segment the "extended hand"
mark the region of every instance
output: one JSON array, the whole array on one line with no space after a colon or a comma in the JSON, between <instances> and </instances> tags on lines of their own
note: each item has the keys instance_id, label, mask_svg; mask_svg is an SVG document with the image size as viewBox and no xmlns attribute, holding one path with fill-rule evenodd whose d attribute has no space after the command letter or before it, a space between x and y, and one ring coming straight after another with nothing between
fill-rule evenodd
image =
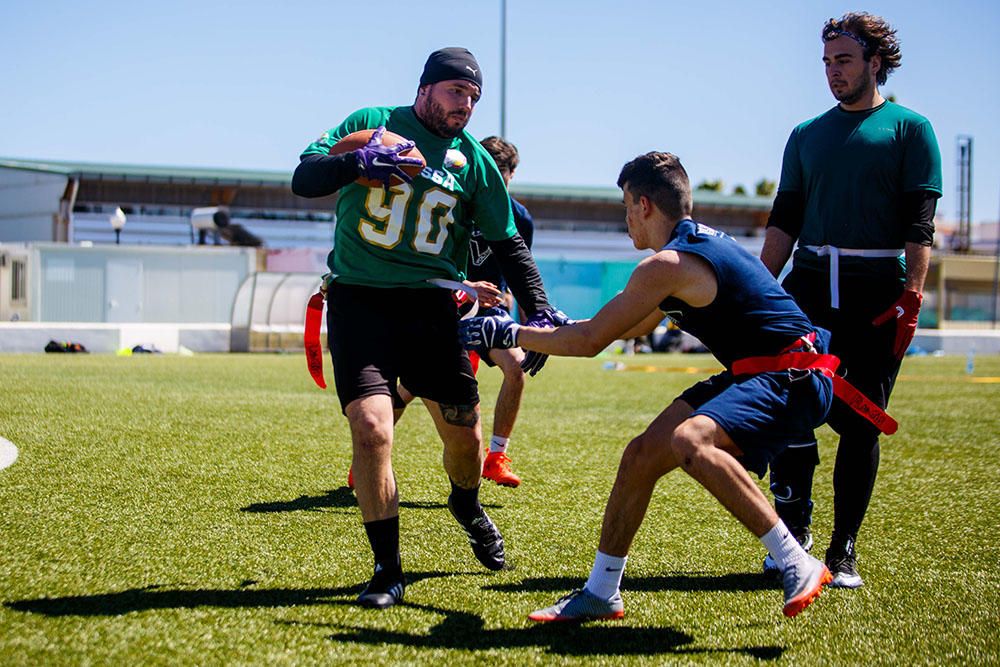
<instances>
[{"instance_id":1,"label":"extended hand","mask_svg":"<svg viewBox=\"0 0 1000 667\"><path fill-rule=\"evenodd\" d=\"M553 308L545 308L527 319L524 325L540 328L553 328L573 323L573 321L561 311ZM523 371L533 376L539 372L547 361L549 355L533 351L527 351L521 365Z\"/></svg>"},{"instance_id":2,"label":"extended hand","mask_svg":"<svg viewBox=\"0 0 1000 667\"><path fill-rule=\"evenodd\" d=\"M487 281L469 281L467 280L463 282L475 291L477 299L483 308L493 308L503 303L502 297L503 293L493 284Z\"/></svg>"},{"instance_id":3,"label":"extended hand","mask_svg":"<svg viewBox=\"0 0 1000 667\"><path fill-rule=\"evenodd\" d=\"M372 180L382 181L386 188L390 186L392 177L395 176L408 183L413 180L402 168L401 165L421 165L422 161L418 158L404 157L402 153L415 147L415 142L408 141L391 146L387 146L382 143L382 137L386 130L385 126L380 126L374 132L366 145L354 151L357 158L361 175Z\"/></svg>"},{"instance_id":4,"label":"extended hand","mask_svg":"<svg viewBox=\"0 0 1000 667\"><path fill-rule=\"evenodd\" d=\"M517 346L517 335L520 327L507 313L500 315L470 318L459 322L459 330L460 342L466 349L474 351L482 357L485 357L489 349L507 349Z\"/></svg>"},{"instance_id":5,"label":"extended hand","mask_svg":"<svg viewBox=\"0 0 1000 667\"><path fill-rule=\"evenodd\" d=\"M902 359L906 352L916 332L920 307L922 303L922 294L913 290L905 290L899 299L888 309L872 321L873 326L881 326L890 321L896 321L896 326L893 352L896 359Z\"/></svg>"}]
</instances>

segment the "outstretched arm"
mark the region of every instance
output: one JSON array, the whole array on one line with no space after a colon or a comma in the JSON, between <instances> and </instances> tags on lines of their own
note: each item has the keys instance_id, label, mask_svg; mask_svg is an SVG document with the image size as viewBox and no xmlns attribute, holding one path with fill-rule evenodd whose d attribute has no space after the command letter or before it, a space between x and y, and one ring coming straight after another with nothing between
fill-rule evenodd
<instances>
[{"instance_id":1,"label":"outstretched arm","mask_svg":"<svg viewBox=\"0 0 1000 667\"><path fill-rule=\"evenodd\" d=\"M641 264L634 272L624 290L603 306L593 318L554 329L540 329L532 327L522 327L517 337L518 344L523 348L549 354L568 356L594 356L648 318L665 296L660 278L670 272L654 264Z\"/></svg>"},{"instance_id":2,"label":"outstretched arm","mask_svg":"<svg viewBox=\"0 0 1000 667\"><path fill-rule=\"evenodd\" d=\"M611 300L591 320L584 320L553 329L547 329L518 325L512 321L492 321L496 318L474 318L461 323L463 341L467 346L508 347L515 345L542 353L566 356L594 356L625 334L648 321L662 300L673 295L696 307L706 306L714 300L717 290L717 281L714 273L707 263L693 255L663 250L639 264L623 291Z\"/></svg>"}]
</instances>

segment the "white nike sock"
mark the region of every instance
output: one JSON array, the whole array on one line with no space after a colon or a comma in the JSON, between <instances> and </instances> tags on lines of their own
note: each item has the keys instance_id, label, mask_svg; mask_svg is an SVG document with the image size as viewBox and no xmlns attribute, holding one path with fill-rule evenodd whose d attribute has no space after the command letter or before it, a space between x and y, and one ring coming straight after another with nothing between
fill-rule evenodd
<instances>
[{"instance_id":1,"label":"white nike sock","mask_svg":"<svg viewBox=\"0 0 1000 667\"><path fill-rule=\"evenodd\" d=\"M497 435L492 435L490 442L490 453L500 452L501 453L505 453L507 449L509 438L502 437Z\"/></svg>"},{"instance_id":2,"label":"white nike sock","mask_svg":"<svg viewBox=\"0 0 1000 667\"><path fill-rule=\"evenodd\" d=\"M598 550L596 554L594 565L584 588L595 596L605 600L611 599L619 590L620 585L627 558L608 555Z\"/></svg>"},{"instance_id":3,"label":"white nike sock","mask_svg":"<svg viewBox=\"0 0 1000 667\"><path fill-rule=\"evenodd\" d=\"M807 554L798 542L791 534L783 522L779 519L778 523L770 530L759 538L774 560L781 571L785 570L787 566L804 558Z\"/></svg>"}]
</instances>

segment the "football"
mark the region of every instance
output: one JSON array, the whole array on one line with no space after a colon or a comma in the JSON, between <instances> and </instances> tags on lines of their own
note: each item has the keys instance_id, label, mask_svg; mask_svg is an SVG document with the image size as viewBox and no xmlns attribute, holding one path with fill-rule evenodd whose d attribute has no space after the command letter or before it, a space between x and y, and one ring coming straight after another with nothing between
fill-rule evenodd
<instances>
[{"instance_id":1,"label":"football","mask_svg":"<svg viewBox=\"0 0 1000 667\"><path fill-rule=\"evenodd\" d=\"M369 141L374 132L372 128L351 133L343 138L331 147L329 154L334 155L345 153L364 147ZM402 170L412 177L416 177L426 165L426 160L418 149L415 147L401 153L402 156L417 158L421 161L421 165L401 165ZM408 141L406 138L386 130L382 137L382 145L391 146ZM356 182L362 185L371 187L376 186L381 187L383 182L360 177ZM403 181L398 177L392 176L392 184L397 184Z\"/></svg>"}]
</instances>

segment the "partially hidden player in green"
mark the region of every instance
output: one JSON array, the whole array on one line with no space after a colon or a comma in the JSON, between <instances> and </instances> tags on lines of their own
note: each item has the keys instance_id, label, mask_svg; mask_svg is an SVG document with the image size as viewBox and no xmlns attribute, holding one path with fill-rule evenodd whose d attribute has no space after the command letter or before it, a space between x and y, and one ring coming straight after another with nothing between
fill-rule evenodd
<instances>
[{"instance_id":1,"label":"partially hidden player in green","mask_svg":"<svg viewBox=\"0 0 1000 667\"><path fill-rule=\"evenodd\" d=\"M931 123L919 114L883 98L878 89L902 61L895 30L883 18L858 12L826 22L821 32L828 85L838 104L827 112L794 128L785 148L779 186L760 259L778 277L798 240L791 272L783 283L812 321L832 332L831 351L842 359L842 369L849 381L881 409L886 407L904 355L916 329L933 240L935 205L942 192L941 159ZM834 529L825 559L834 576L832 586L854 588L863 585L856 564L855 541L872 495L879 461L879 430L842 404L835 403L828 422L840 435L834 471ZM816 444L786 450L771 466L771 487L779 515L807 550L811 545L811 486L818 459ZM778 570L773 560L765 558L764 572Z\"/></svg>"},{"instance_id":2,"label":"partially hidden player in green","mask_svg":"<svg viewBox=\"0 0 1000 667\"><path fill-rule=\"evenodd\" d=\"M292 191L308 198L338 193L334 247L327 260L333 277L328 292L328 332L338 396L352 432L355 493L375 561L374 573L358 602L382 609L402 601L405 585L399 546L399 498L391 461L394 401L398 381L426 402L444 447L444 467L452 483L447 506L467 535L475 555L485 567L496 571L505 565L503 536L481 507L478 497L483 459L478 389L468 356L457 340L458 311L450 290L433 286L432 280L461 281L464 277L473 220L489 243L517 300L533 322L545 325L550 309L538 269L515 227L508 193L494 161L465 128L482 93L482 73L474 56L465 48L446 48L433 52L426 61L413 106L362 108L307 147L293 176ZM370 142L360 149L331 157L330 147L352 132L376 128ZM400 155L415 144L426 160L426 168L412 180L401 168L414 160ZM385 129L411 140L391 147L380 142ZM361 175L386 185L367 187L355 182Z\"/></svg>"}]
</instances>

